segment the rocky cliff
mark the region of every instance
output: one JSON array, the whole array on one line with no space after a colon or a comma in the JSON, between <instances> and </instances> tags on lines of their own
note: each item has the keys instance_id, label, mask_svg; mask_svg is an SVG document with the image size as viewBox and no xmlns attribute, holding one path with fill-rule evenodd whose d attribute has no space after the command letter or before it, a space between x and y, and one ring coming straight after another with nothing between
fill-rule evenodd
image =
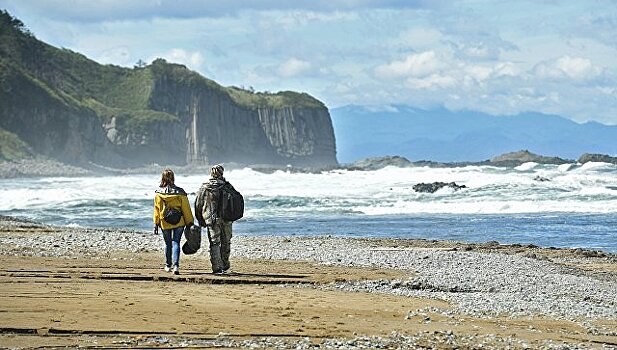
<instances>
[{"instance_id":1,"label":"rocky cliff","mask_svg":"<svg viewBox=\"0 0 617 350\"><path fill-rule=\"evenodd\" d=\"M118 167L143 165L151 163L172 164L234 162L242 164L265 164L307 166L328 166L337 165L334 134L328 109L321 102L306 94L293 92L259 93L233 87L224 87L182 66L159 59L148 66L131 69L108 65L101 65L75 52L50 46L38 40L26 30L22 23L5 12L0 12L0 128L16 135L36 153L74 164L94 163Z\"/></svg>"}]
</instances>

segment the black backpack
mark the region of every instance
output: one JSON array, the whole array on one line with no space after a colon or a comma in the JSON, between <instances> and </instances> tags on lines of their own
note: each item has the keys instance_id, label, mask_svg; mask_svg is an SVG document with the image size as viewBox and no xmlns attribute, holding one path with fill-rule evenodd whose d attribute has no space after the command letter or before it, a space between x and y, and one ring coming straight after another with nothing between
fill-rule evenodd
<instances>
[{"instance_id":1,"label":"black backpack","mask_svg":"<svg viewBox=\"0 0 617 350\"><path fill-rule=\"evenodd\" d=\"M165 201L166 200L162 199L164 204L165 204L165 208L163 212L163 220L172 225L175 225L179 223L183 215L181 210L177 208L169 207Z\"/></svg>"},{"instance_id":2,"label":"black backpack","mask_svg":"<svg viewBox=\"0 0 617 350\"><path fill-rule=\"evenodd\" d=\"M221 216L224 221L232 222L237 220L243 217L244 209L244 200L242 195L227 181L221 188L221 194L220 198L221 206Z\"/></svg>"}]
</instances>

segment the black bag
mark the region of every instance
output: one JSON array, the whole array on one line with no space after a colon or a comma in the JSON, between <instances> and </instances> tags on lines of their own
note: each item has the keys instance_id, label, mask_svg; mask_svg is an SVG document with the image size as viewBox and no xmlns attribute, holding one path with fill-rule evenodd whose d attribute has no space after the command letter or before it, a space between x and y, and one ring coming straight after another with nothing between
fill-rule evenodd
<instances>
[{"instance_id":1,"label":"black bag","mask_svg":"<svg viewBox=\"0 0 617 350\"><path fill-rule=\"evenodd\" d=\"M181 210L177 208L169 207L168 208L167 204L163 198L164 205L165 203L165 208L163 212L163 220L170 224L175 225L179 223L183 215Z\"/></svg>"},{"instance_id":2,"label":"black bag","mask_svg":"<svg viewBox=\"0 0 617 350\"><path fill-rule=\"evenodd\" d=\"M220 199L221 203L221 216L224 221L232 222L237 220L243 217L244 209L244 200L242 195L227 181L221 188L221 195Z\"/></svg>"},{"instance_id":3,"label":"black bag","mask_svg":"<svg viewBox=\"0 0 617 350\"><path fill-rule=\"evenodd\" d=\"M182 252L187 255L193 254L197 252L200 248L201 242L201 227L196 225L192 225L188 231L185 227L184 233L186 240L182 247Z\"/></svg>"}]
</instances>

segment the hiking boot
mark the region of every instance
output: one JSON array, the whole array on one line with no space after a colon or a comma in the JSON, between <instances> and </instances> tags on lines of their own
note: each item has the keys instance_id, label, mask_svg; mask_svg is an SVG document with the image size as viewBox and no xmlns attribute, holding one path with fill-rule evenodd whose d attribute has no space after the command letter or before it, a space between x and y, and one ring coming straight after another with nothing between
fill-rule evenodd
<instances>
[{"instance_id":1,"label":"hiking boot","mask_svg":"<svg viewBox=\"0 0 617 350\"><path fill-rule=\"evenodd\" d=\"M172 270L173 269L169 266L164 266L164 270L167 272L171 272Z\"/></svg>"},{"instance_id":2,"label":"hiking boot","mask_svg":"<svg viewBox=\"0 0 617 350\"><path fill-rule=\"evenodd\" d=\"M212 267L212 270L215 274L223 271L223 263L221 258L220 245L221 244L217 245L211 245L210 248L210 259Z\"/></svg>"},{"instance_id":3,"label":"hiking boot","mask_svg":"<svg viewBox=\"0 0 617 350\"><path fill-rule=\"evenodd\" d=\"M175 275L179 275L179 268L178 266L174 266L173 269L174 276Z\"/></svg>"}]
</instances>

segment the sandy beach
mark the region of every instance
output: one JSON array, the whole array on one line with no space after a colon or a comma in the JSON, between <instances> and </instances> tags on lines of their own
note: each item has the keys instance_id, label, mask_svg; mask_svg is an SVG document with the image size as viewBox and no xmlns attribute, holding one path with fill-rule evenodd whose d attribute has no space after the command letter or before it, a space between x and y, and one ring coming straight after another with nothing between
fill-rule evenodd
<instances>
[{"instance_id":1,"label":"sandy beach","mask_svg":"<svg viewBox=\"0 0 617 350\"><path fill-rule=\"evenodd\" d=\"M611 348L617 346L617 261L616 255L578 249L554 249L496 243L470 244L444 241L359 239L328 237L233 237L232 273L222 276L210 274L207 248L192 256L182 256L180 276L162 271L162 239L150 233L111 229L87 229L49 226L3 216L0 220L0 313L0 348L80 347L85 348L182 348L428 348L549 348L564 349L587 348Z\"/></svg>"}]
</instances>

